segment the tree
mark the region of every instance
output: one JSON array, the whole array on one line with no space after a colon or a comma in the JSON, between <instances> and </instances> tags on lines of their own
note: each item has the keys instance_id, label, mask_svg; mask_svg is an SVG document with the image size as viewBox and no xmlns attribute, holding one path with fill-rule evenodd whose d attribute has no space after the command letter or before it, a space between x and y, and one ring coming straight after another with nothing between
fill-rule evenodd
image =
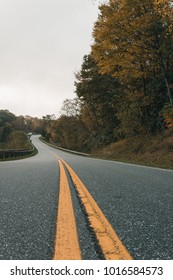
<instances>
[{"instance_id":1,"label":"tree","mask_svg":"<svg viewBox=\"0 0 173 280\"><path fill-rule=\"evenodd\" d=\"M111 0L106 4L100 5L100 13L93 30L94 43L92 47L92 54L98 65L101 74L109 74L120 79L126 89L126 103L129 99L129 104L137 103L136 109L138 110L139 124L146 127L146 131L154 131L158 126L159 113L165 102L169 102L172 107L172 95L170 85L173 80L172 74L173 66L173 25L172 21L173 13L173 8L170 1L144 0L145 1L136 0L132 1L128 0Z\"/></svg>"},{"instance_id":2,"label":"tree","mask_svg":"<svg viewBox=\"0 0 173 280\"><path fill-rule=\"evenodd\" d=\"M41 126L41 132L43 137L44 137L49 141L51 139L51 135L52 133L55 120L56 119L54 114L50 115L51 114L47 114L47 115L42 117Z\"/></svg>"},{"instance_id":3,"label":"tree","mask_svg":"<svg viewBox=\"0 0 173 280\"><path fill-rule=\"evenodd\" d=\"M80 71L76 73L75 77L76 79L75 83L76 91L77 96L81 99L81 113L80 117L90 132L91 137L89 142L96 146L100 146L106 143L111 142L114 138L114 131L119 123L116 114L116 109L118 105L118 101L120 97L120 90L121 86L118 82L117 79L107 74L100 74L97 66L95 61L91 55L85 55L83 59L83 63Z\"/></svg>"},{"instance_id":4,"label":"tree","mask_svg":"<svg viewBox=\"0 0 173 280\"><path fill-rule=\"evenodd\" d=\"M7 142L9 136L13 128L13 123L15 119L15 115L10 112L7 110L0 110L0 142Z\"/></svg>"},{"instance_id":5,"label":"tree","mask_svg":"<svg viewBox=\"0 0 173 280\"><path fill-rule=\"evenodd\" d=\"M27 131L27 129L26 122L24 116L20 115L21 116L17 116L14 122L14 128L17 130L23 131Z\"/></svg>"},{"instance_id":6,"label":"tree","mask_svg":"<svg viewBox=\"0 0 173 280\"><path fill-rule=\"evenodd\" d=\"M75 116L73 117L79 116L80 112L81 104L81 100L79 98L75 97L74 99L65 99L63 103L63 105L61 109L61 110L62 115L71 116Z\"/></svg>"},{"instance_id":7,"label":"tree","mask_svg":"<svg viewBox=\"0 0 173 280\"><path fill-rule=\"evenodd\" d=\"M10 149L29 149L29 145L26 133L23 131L19 131L13 130L15 131L12 131L9 137L8 145Z\"/></svg>"},{"instance_id":8,"label":"tree","mask_svg":"<svg viewBox=\"0 0 173 280\"><path fill-rule=\"evenodd\" d=\"M53 128L52 126L52 131L50 139L59 146L65 148L74 150L81 151L87 150L86 140L88 137L87 130L83 122L78 118L74 116L61 115L54 123Z\"/></svg>"}]
</instances>

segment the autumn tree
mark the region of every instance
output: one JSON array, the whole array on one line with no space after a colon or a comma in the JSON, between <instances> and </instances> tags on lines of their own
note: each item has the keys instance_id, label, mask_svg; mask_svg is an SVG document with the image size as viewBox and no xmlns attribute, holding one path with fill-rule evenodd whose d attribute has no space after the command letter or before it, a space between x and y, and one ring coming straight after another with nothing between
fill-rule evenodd
<instances>
[{"instance_id":1,"label":"autumn tree","mask_svg":"<svg viewBox=\"0 0 173 280\"><path fill-rule=\"evenodd\" d=\"M86 143L85 143L88 137L87 130L84 124L81 120L74 116L61 115L54 123L53 130L51 136L51 140L59 146L68 149L79 151L87 151L87 147Z\"/></svg>"},{"instance_id":2,"label":"autumn tree","mask_svg":"<svg viewBox=\"0 0 173 280\"><path fill-rule=\"evenodd\" d=\"M7 145L10 149L26 149L26 150L30 148L30 145L28 141L26 133L23 131L16 130L12 131L9 137Z\"/></svg>"},{"instance_id":3,"label":"autumn tree","mask_svg":"<svg viewBox=\"0 0 173 280\"><path fill-rule=\"evenodd\" d=\"M53 114L48 114L44 116L43 116L40 124L41 126L41 132L42 136L46 138L49 141L51 139L51 135L53 132L54 123L56 119L55 115Z\"/></svg>"},{"instance_id":4,"label":"autumn tree","mask_svg":"<svg viewBox=\"0 0 173 280\"><path fill-rule=\"evenodd\" d=\"M21 116L16 116L16 118L14 122L14 126L15 130L26 131L27 133L27 128L25 118L24 116L20 115Z\"/></svg>"},{"instance_id":5,"label":"autumn tree","mask_svg":"<svg viewBox=\"0 0 173 280\"><path fill-rule=\"evenodd\" d=\"M173 8L170 1L144 0L145 1L136 0L132 1L128 0L111 0L106 4L100 5L100 13L93 30L94 43L92 47L92 54L102 74L109 74L117 78L122 82L126 89L126 94L125 101L121 104L119 116L125 124L125 118L130 117L132 130L135 127L143 127L143 132L153 132L159 127L160 123L159 114L165 102L169 102L172 107L172 94L170 86L173 80L171 73L173 69L173 26L172 22L173 14ZM125 113L128 109L127 117Z\"/></svg>"}]
</instances>

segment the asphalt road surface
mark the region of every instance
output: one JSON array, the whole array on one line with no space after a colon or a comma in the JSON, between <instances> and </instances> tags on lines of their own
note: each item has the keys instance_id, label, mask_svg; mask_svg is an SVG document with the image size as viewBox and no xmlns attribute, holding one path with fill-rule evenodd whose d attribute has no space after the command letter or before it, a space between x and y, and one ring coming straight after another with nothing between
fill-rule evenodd
<instances>
[{"instance_id":1,"label":"asphalt road surface","mask_svg":"<svg viewBox=\"0 0 173 280\"><path fill-rule=\"evenodd\" d=\"M90 158L68 153L48 146L40 141L38 136L33 136L32 140L39 152L36 156L21 160L4 162L0 162L0 260L24 260L28 259L33 260L48 260L53 258L58 207L60 172L58 158L64 159L73 169L80 178L90 193L97 203L130 254L136 260L162 259L168 260L173 259L173 171L110 161ZM73 203L82 258L95 260L104 258L98 249L98 245L87 223L87 219L77 196L71 180L68 175Z\"/></svg>"}]
</instances>

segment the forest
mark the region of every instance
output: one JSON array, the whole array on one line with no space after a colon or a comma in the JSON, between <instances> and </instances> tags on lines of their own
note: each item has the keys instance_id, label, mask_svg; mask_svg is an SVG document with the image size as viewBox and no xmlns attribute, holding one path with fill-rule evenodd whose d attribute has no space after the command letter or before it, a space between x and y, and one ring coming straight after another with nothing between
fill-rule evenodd
<instances>
[{"instance_id":1,"label":"forest","mask_svg":"<svg viewBox=\"0 0 173 280\"><path fill-rule=\"evenodd\" d=\"M92 153L110 146L116 148L116 143L126 143L135 139L157 139L155 147L159 138L162 143L165 137L169 136L169 151L172 151L173 145L171 140L173 129L173 5L172 1L164 0L109 0L100 4L98 17L94 25L92 34L93 40L90 53L84 55L81 67L75 74L74 78L75 92L75 98L64 100L60 117L57 118L53 115L47 115L40 119L28 116L24 117L10 117L15 129L40 133L49 142L65 148L79 151ZM2 120L0 116L0 143L10 135L8 124L4 131Z\"/></svg>"},{"instance_id":2,"label":"forest","mask_svg":"<svg viewBox=\"0 0 173 280\"><path fill-rule=\"evenodd\" d=\"M136 0L112 0L100 5L98 18L93 27L93 43L89 54L84 55L81 67L75 75L75 89L76 97L72 100L65 100L62 109L62 114L58 120L47 120L47 129L44 136L49 140L67 148L85 151L91 151L120 140L135 136L156 135L173 126L173 21L173 8L172 1L164 0L146 0L142 1Z\"/></svg>"}]
</instances>

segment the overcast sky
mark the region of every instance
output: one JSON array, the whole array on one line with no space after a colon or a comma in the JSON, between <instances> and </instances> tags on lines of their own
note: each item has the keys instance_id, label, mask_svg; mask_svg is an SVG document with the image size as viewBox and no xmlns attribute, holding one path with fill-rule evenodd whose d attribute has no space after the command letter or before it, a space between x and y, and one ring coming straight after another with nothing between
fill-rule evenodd
<instances>
[{"instance_id":1,"label":"overcast sky","mask_svg":"<svg viewBox=\"0 0 173 280\"><path fill-rule=\"evenodd\" d=\"M47 114L53 114L58 115L64 99L75 97L74 89L74 73L80 69L84 55L89 53L92 40L92 35L93 25L97 18L98 14L98 1L86 0L0 0L0 109L7 109L16 115L27 115L41 117Z\"/></svg>"}]
</instances>

